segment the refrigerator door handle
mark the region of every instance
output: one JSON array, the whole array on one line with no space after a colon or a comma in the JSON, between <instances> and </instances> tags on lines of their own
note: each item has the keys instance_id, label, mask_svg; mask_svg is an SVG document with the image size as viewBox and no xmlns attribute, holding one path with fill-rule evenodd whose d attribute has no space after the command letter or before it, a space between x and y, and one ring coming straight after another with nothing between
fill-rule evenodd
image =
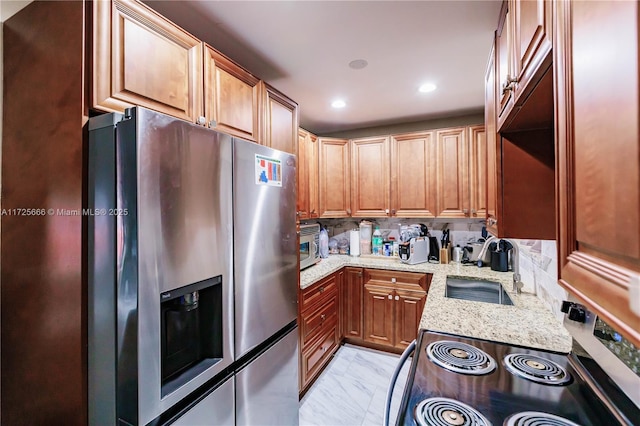
<instances>
[{"instance_id":1,"label":"refrigerator door handle","mask_svg":"<svg viewBox=\"0 0 640 426\"><path fill-rule=\"evenodd\" d=\"M394 372L391 379L387 393L384 414L384 419L383 426L389 426L390 410L391 402L394 389L398 377L400 372L404 365L407 359L412 355L416 348L416 340L413 340L405 350L402 354Z\"/></svg>"}]
</instances>

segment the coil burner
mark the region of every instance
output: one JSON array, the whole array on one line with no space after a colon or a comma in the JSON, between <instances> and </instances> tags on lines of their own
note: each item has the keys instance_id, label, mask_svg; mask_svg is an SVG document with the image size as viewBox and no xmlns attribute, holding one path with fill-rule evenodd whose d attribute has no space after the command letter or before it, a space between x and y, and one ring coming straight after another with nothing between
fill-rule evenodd
<instances>
[{"instance_id":1,"label":"coil burner","mask_svg":"<svg viewBox=\"0 0 640 426\"><path fill-rule=\"evenodd\" d=\"M556 363L552 361L532 355L515 353L504 356L504 364L507 370L516 376L542 384L555 385L565 385L570 382L571 377L565 369Z\"/></svg>"},{"instance_id":2,"label":"coil burner","mask_svg":"<svg viewBox=\"0 0 640 426\"><path fill-rule=\"evenodd\" d=\"M423 400L415 407L415 418L419 426L491 426L491 423L481 414L473 408L461 402L447 398L436 397Z\"/></svg>"},{"instance_id":3,"label":"coil burner","mask_svg":"<svg viewBox=\"0 0 640 426\"><path fill-rule=\"evenodd\" d=\"M452 341L437 341L428 345L426 349L427 354L430 360L436 364L448 370L462 374L473 375L483 375L492 372L496 367L496 363L493 358L483 351L473 346L464 343Z\"/></svg>"},{"instance_id":4,"label":"coil burner","mask_svg":"<svg viewBox=\"0 0 640 426\"><path fill-rule=\"evenodd\" d=\"M579 426L579 425L565 418L542 412L527 411L525 412L517 413L508 417L505 421L504 425L507 426Z\"/></svg>"}]
</instances>

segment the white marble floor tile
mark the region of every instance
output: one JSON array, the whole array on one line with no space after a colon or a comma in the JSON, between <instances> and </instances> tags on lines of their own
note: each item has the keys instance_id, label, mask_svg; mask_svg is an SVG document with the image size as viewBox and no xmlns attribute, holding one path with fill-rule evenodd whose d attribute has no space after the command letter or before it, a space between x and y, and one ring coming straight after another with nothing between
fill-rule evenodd
<instances>
[{"instance_id":1,"label":"white marble floor tile","mask_svg":"<svg viewBox=\"0 0 640 426\"><path fill-rule=\"evenodd\" d=\"M349 345L341 346L328 366L300 402L300 425L344 426L357 425L382 425L387 388L392 374L399 359L398 356ZM392 400L391 418L395 422L410 364L409 360L400 372Z\"/></svg>"}]
</instances>

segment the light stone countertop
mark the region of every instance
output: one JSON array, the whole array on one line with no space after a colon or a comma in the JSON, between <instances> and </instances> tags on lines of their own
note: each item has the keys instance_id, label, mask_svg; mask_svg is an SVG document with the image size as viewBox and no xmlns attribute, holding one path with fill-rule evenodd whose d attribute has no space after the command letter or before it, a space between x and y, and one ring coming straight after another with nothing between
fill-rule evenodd
<instances>
[{"instance_id":1,"label":"light stone countertop","mask_svg":"<svg viewBox=\"0 0 640 426\"><path fill-rule=\"evenodd\" d=\"M351 257L346 255L332 255L316 265L301 271L301 290L345 266L362 267L424 273L429 273L433 275L421 321L420 328L452 334L565 353L571 352L572 337L542 300L530 293L515 294L512 290L512 272L496 272L487 267L465 266L456 263L444 264L423 263L416 265L409 265L402 263L396 258ZM446 279L448 275L458 277L477 278L500 282L511 298L513 306L463 300L445 297Z\"/></svg>"}]
</instances>

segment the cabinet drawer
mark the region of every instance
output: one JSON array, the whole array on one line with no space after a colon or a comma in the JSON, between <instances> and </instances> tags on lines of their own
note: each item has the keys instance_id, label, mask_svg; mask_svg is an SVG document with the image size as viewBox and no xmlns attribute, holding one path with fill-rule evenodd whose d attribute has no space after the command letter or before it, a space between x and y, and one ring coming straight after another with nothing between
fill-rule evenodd
<instances>
[{"instance_id":1,"label":"cabinet drawer","mask_svg":"<svg viewBox=\"0 0 640 426\"><path fill-rule=\"evenodd\" d=\"M311 307L317 303L321 303L333 297L337 292L337 283L335 274L334 274L316 283L302 291L300 308L301 312Z\"/></svg>"},{"instance_id":2,"label":"cabinet drawer","mask_svg":"<svg viewBox=\"0 0 640 426\"><path fill-rule=\"evenodd\" d=\"M326 302L321 305L319 309L310 313L303 314L301 323L302 343L303 347L311 341L320 331L324 325L333 322L337 322L337 293L333 293L333 296Z\"/></svg>"},{"instance_id":3,"label":"cabinet drawer","mask_svg":"<svg viewBox=\"0 0 640 426\"><path fill-rule=\"evenodd\" d=\"M330 358L337 346L338 340L338 333L337 322L334 321L324 329L327 332L322 334L321 338L317 340L306 349L302 351L302 368L301 372L303 381L303 389L309 382L326 363Z\"/></svg>"},{"instance_id":4,"label":"cabinet drawer","mask_svg":"<svg viewBox=\"0 0 640 426\"><path fill-rule=\"evenodd\" d=\"M427 291L430 281L430 275L409 272L385 270L369 269L365 269L364 284L370 284L380 286L399 288L405 288L409 290L422 290Z\"/></svg>"}]
</instances>

